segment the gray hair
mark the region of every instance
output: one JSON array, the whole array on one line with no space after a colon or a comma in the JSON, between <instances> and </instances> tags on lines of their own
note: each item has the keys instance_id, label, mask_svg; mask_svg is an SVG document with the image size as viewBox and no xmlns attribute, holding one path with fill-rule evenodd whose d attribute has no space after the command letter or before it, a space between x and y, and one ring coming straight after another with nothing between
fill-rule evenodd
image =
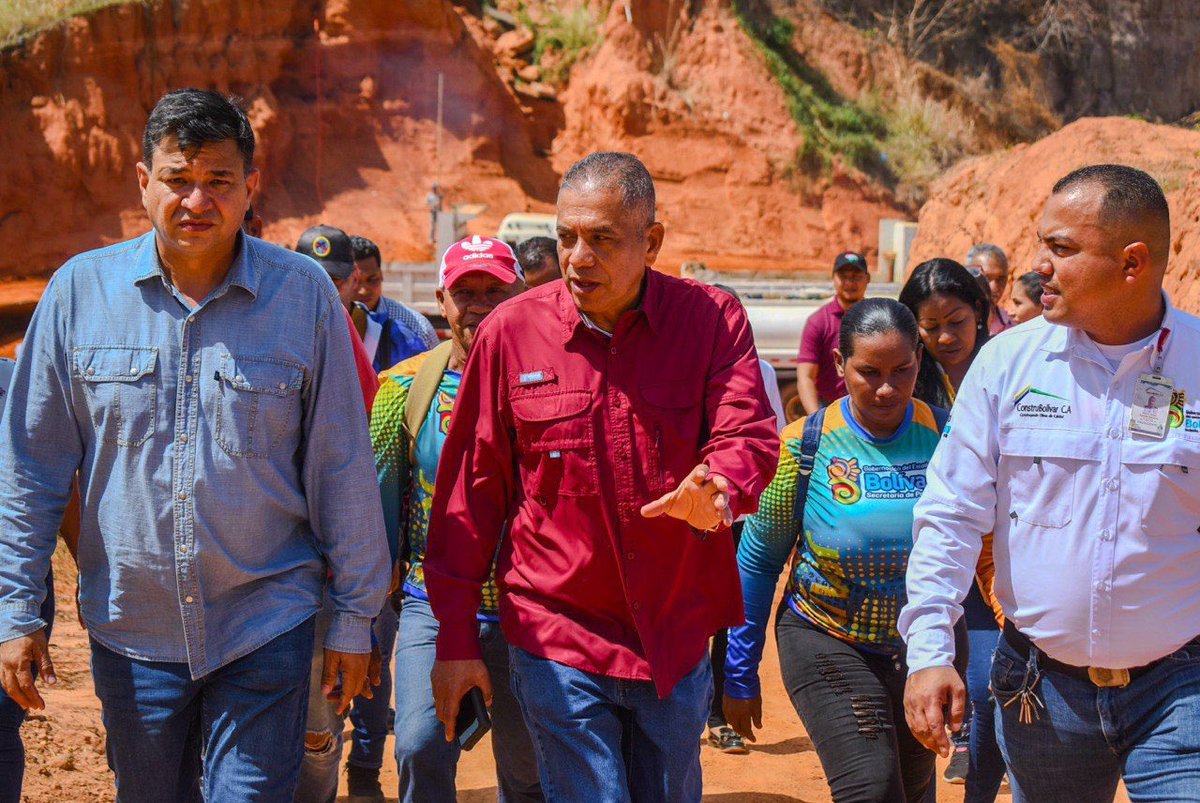
<instances>
[{"instance_id":1,"label":"gray hair","mask_svg":"<svg viewBox=\"0 0 1200 803\"><path fill-rule=\"evenodd\" d=\"M633 154L618 152L594 152L574 164L564 175L559 188L560 193L568 189L578 191L588 184L600 189L619 188L622 193L622 200L628 210L641 212L646 226L654 222L656 199L653 181L644 164Z\"/></svg>"},{"instance_id":2,"label":"gray hair","mask_svg":"<svg viewBox=\"0 0 1200 803\"><path fill-rule=\"evenodd\" d=\"M979 243L972 247L968 252L964 263L970 265L976 258L985 254L989 255L1001 263L1007 272L1009 267L1009 263L1005 252L999 247L990 243Z\"/></svg>"}]
</instances>

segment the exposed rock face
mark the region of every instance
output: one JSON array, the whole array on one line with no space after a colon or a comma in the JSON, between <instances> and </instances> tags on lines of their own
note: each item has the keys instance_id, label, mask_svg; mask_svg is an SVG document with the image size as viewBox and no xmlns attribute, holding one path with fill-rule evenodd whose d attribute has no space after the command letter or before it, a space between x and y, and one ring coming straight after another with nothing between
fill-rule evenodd
<instances>
[{"instance_id":1,"label":"exposed rock face","mask_svg":"<svg viewBox=\"0 0 1200 803\"><path fill-rule=\"evenodd\" d=\"M886 191L840 169L824 180L796 176L789 164L800 141L782 95L723 0L705 3L656 0L634 3L631 23L621 2L612 5L599 51L576 65L565 90L536 82L517 56L528 44L526 34L513 35L447 0L337 0L261 4L219 0L179 0L170 4L117 6L80 18L0 54L5 87L0 97L0 147L9 157L0 163L0 276L44 275L72 254L145 231L148 225L139 204L134 170L146 115L162 92L184 86L211 87L243 96L258 135L262 191L256 202L271 240L291 243L306 226L325 221L376 239L388 259L430 259L425 193L437 180L450 203L485 203L488 209L472 228L488 233L508 211L551 210L560 173L575 159L599 148L631 149L646 161L657 181L668 237L661 264L669 269L690 258L716 265L827 270L834 254L845 247L874 251L879 216L903 216ZM445 77L445 125L439 162L435 134L438 72Z\"/></svg>"},{"instance_id":2,"label":"exposed rock face","mask_svg":"<svg viewBox=\"0 0 1200 803\"><path fill-rule=\"evenodd\" d=\"M1082 115L1136 113L1169 121L1177 120L1200 109L1200 47L1197 43L1200 0L1098 0L1088 42L1076 43L1074 55L1068 61L1046 65L1052 69L1048 77L1057 105L1068 119Z\"/></svg>"},{"instance_id":3,"label":"exposed rock face","mask_svg":"<svg viewBox=\"0 0 1200 803\"><path fill-rule=\"evenodd\" d=\"M1122 118L1087 118L1076 122L1034 144L1017 146L1005 152L966 160L935 184L919 217L919 228L910 266L940 255L962 260L973 243L988 242L1001 246L1009 256L1013 277L1030 269L1038 246L1037 224L1044 204L1057 180L1072 170L1088 164L1116 162L1144 169L1161 182L1172 211L1172 250L1165 286L1176 304L1193 313L1200 313L1200 174L1195 159L1200 150L1200 132Z\"/></svg>"}]
</instances>

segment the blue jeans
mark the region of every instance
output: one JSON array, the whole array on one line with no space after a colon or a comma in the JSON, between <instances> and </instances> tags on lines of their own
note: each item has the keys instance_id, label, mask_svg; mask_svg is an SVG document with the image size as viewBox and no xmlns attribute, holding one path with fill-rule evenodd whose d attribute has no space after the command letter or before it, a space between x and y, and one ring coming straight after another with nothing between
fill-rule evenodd
<instances>
[{"instance_id":1,"label":"blue jeans","mask_svg":"<svg viewBox=\"0 0 1200 803\"><path fill-rule=\"evenodd\" d=\"M0 688L0 803L20 803L25 763L25 750L20 734L20 729L25 717L25 711ZM47 578L47 595L41 607L40 616L47 623L46 634L49 641L54 618L55 607L53 577L52 572ZM34 672L36 678L36 666Z\"/></svg>"},{"instance_id":2,"label":"blue jeans","mask_svg":"<svg viewBox=\"0 0 1200 803\"><path fill-rule=\"evenodd\" d=\"M434 662L438 624L427 601L411 596L405 598L401 611L394 663L396 756L399 778L398 798L401 803L443 803L455 800L455 779L460 750L457 741L448 743L435 712L430 675ZM519 706L509 683L509 647L498 625L480 622L480 634L484 661L489 671L493 691L491 744L496 766L500 803L527 801L539 803L544 800L538 778L537 758Z\"/></svg>"},{"instance_id":3,"label":"blue jeans","mask_svg":"<svg viewBox=\"0 0 1200 803\"><path fill-rule=\"evenodd\" d=\"M968 628L970 655L967 671L967 688L970 699L969 750L969 767L963 803L994 803L1006 770L996 737L995 710L989 685L989 678L993 657L1000 635L993 618L990 628Z\"/></svg>"},{"instance_id":4,"label":"blue jeans","mask_svg":"<svg viewBox=\"0 0 1200 803\"><path fill-rule=\"evenodd\" d=\"M197 680L191 680L187 664L145 661L121 656L92 640L92 672L107 734L108 759L115 776L118 798L124 803L168 803L229 800L290 803L297 782L303 746L308 677L313 645L313 619L309 620L250 653Z\"/></svg>"},{"instance_id":5,"label":"blue jeans","mask_svg":"<svg viewBox=\"0 0 1200 803\"><path fill-rule=\"evenodd\" d=\"M519 700L534 741L541 770L542 787L549 800L594 803L698 803L701 799L700 739L710 711L712 680L709 658L706 654L664 699L660 699L652 683L616 679L574 669L514 647L510 649L513 688Z\"/></svg>"},{"instance_id":6,"label":"blue jeans","mask_svg":"<svg viewBox=\"0 0 1200 803\"><path fill-rule=\"evenodd\" d=\"M373 626L375 640L381 654L380 686L373 688L373 698L369 700L362 696L355 697L349 717L353 728L351 749L347 761L349 765L375 770L382 769L385 750L385 739L391 733L392 721L389 710L392 696L392 682L391 667L398 626L398 615L388 599Z\"/></svg>"},{"instance_id":7,"label":"blue jeans","mask_svg":"<svg viewBox=\"0 0 1200 803\"><path fill-rule=\"evenodd\" d=\"M1040 669L1036 647L1025 660L1002 637L992 666L991 681L996 702L998 739L1008 768L1015 803L1071 803L1112 800L1119 780L1123 779L1131 801L1200 801L1200 638L1195 639L1124 688L1099 688L1087 681ZM1020 722L1021 692L1032 688L1044 705L1030 723Z\"/></svg>"}]
</instances>

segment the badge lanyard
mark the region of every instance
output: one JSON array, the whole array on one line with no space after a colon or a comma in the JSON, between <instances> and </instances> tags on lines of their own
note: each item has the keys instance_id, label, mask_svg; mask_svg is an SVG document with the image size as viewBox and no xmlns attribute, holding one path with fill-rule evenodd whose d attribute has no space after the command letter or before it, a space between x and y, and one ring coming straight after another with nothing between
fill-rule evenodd
<instances>
[{"instance_id":1,"label":"badge lanyard","mask_svg":"<svg viewBox=\"0 0 1200 803\"><path fill-rule=\"evenodd\" d=\"M1165 356L1165 348L1170 336L1170 329L1164 327L1159 333L1152 355L1152 372L1140 376L1134 389L1133 402L1129 425L1130 432L1159 439L1164 438L1168 428L1170 406L1174 388L1173 379L1163 375Z\"/></svg>"}]
</instances>

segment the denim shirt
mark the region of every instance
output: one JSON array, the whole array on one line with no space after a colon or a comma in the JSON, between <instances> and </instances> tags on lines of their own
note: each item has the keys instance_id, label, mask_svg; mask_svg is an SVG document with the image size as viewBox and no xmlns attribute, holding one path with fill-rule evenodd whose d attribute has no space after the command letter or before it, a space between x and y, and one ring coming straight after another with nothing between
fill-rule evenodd
<instances>
[{"instance_id":1,"label":"denim shirt","mask_svg":"<svg viewBox=\"0 0 1200 803\"><path fill-rule=\"evenodd\" d=\"M151 234L75 257L55 273L31 321L0 430L0 642L33 632L47 625L38 615L57 532L76 469L80 475L82 521L78 555L82 614L90 635L107 648L134 659L187 663L193 678L204 676L290 630L317 612L326 583L335 615L324 646L356 654L370 651L370 620L380 611L390 578L389 558L369 434L344 317L332 282L314 261L241 234L238 252L223 282L193 309L164 277Z\"/></svg>"}]
</instances>

